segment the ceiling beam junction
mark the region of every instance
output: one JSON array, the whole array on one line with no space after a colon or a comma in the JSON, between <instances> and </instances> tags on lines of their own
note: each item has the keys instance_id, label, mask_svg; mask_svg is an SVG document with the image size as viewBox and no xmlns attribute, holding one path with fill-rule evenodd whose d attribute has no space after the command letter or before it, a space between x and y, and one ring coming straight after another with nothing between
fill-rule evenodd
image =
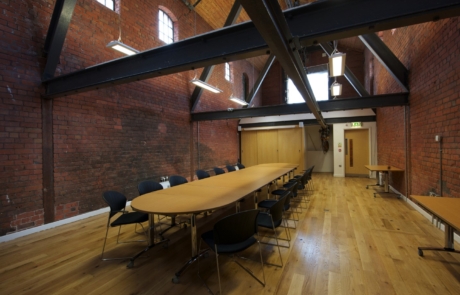
<instances>
[{"instance_id":1,"label":"ceiling beam junction","mask_svg":"<svg viewBox=\"0 0 460 295\"><path fill-rule=\"evenodd\" d=\"M100 64L81 70L43 81L46 87L45 96L49 98L62 96L105 87L191 70L230 61L243 59L268 54L269 50L267 44L260 35L252 22L246 22L203 34L139 53L135 55L117 59ZM325 42L431 21L460 15L460 4L458 0L402 0L349 0L347 1L320 1L286 10L284 14L292 35L298 37L302 46L310 46Z\"/></svg>"},{"instance_id":2,"label":"ceiling beam junction","mask_svg":"<svg viewBox=\"0 0 460 295\"><path fill-rule=\"evenodd\" d=\"M242 8L239 0L235 0L235 1L224 24L224 28L225 27L229 26L235 23L240 14ZM196 86L192 94L190 102L191 102L191 112L194 112L198 104L200 98L203 92L203 88ZM214 69L214 65L212 65L204 68L200 76L200 80L207 83Z\"/></svg>"},{"instance_id":3,"label":"ceiling beam junction","mask_svg":"<svg viewBox=\"0 0 460 295\"><path fill-rule=\"evenodd\" d=\"M300 46L292 47L296 40L292 36L288 25L280 7L278 1L262 0L241 0L241 4L268 45L272 54L274 54L282 66L285 72L293 82L296 87L320 125L325 129L327 126L322 116L306 74L304 66L299 55Z\"/></svg>"}]
</instances>

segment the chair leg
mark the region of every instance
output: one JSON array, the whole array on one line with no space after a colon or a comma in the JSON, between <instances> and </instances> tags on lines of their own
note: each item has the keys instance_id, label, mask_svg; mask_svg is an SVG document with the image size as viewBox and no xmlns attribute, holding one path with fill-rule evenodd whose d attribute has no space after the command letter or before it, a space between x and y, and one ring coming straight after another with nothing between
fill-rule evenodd
<instances>
[{"instance_id":1,"label":"chair leg","mask_svg":"<svg viewBox=\"0 0 460 295\"><path fill-rule=\"evenodd\" d=\"M104 258L104 254L107 238L110 225L108 223L106 231L106 235L104 241L103 247L101 255L101 260L105 261L114 260L119 260L132 259L132 257L128 257L108 258ZM135 240L123 242L119 242L119 237L121 229L121 226L119 226L119 229L117 237L117 244L127 243L134 242L147 242L148 244L148 235L146 231L141 223L139 223L141 226L143 230L145 236L145 240Z\"/></svg>"},{"instance_id":2,"label":"chair leg","mask_svg":"<svg viewBox=\"0 0 460 295\"><path fill-rule=\"evenodd\" d=\"M214 248L216 257L216 263L218 275L219 292L220 295L222 295L221 283L220 274L219 263L218 258L219 254L217 252L217 247L215 244L215 250Z\"/></svg>"},{"instance_id":3,"label":"chair leg","mask_svg":"<svg viewBox=\"0 0 460 295\"><path fill-rule=\"evenodd\" d=\"M106 244L107 237L108 235L109 225L107 225L106 233L105 237L102 251L101 256L101 260L105 260L104 259L103 257Z\"/></svg>"}]
</instances>

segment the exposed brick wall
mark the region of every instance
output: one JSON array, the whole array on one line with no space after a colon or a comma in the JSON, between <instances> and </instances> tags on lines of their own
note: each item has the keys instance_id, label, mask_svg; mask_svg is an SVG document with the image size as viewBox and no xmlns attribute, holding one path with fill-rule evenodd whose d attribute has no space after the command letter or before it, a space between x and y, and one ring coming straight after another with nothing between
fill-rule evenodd
<instances>
[{"instance_id":1,"label":"exposed brick wall","mask_svg":"<svg viewBox=\"0 0 460 295\"><path fill-rule=\"evenodd\" d=\"M460 40L459 25L459 17L397 29L393 31L386 31L381 35L384 41L401 61L409 70L410 107L406 114L410 121L410 133L408 137L409 184L409 193L415 195L426 195L430 192L440 193L440 146L434 139L436 134L443 136L442 187L442 195L452 197L460 197L460 127L459 123L460 85L459 73L460 61L458 56ZM401 106L391 108L382 108L377 110L378 152L379 162L386 163L397 166L405 161L403 124L404 120L404 110ZM376 90L376 94L397 92L401 91L398 85L382 66L374 61L374 78ZM393 184L399 191L404 192L404 186L400 179L393 178Z\"/></svg>"},{"instance_id":2,"label":"exposed brick wall","mask_svg":"<svg viewBox=\"0 0 460 295\"><path fill-rule=\"evenodd\" d=\"M199 135L196 123L190 122L190 99L194 86L189 82L195 75L194 70L162 77L53 99L55 221L105 207L102 197L104 190L118 190L131 199L137 196L137 183L146 179L159 180L159 176L179 174L191 179L200 159L200 168L237 162L238 150L237 121L201 122ZM2 0L0 19L0 94L0 201L0 235L43 224L41 94L44 90L41 84L41 74L46 60L43 56L43 47L54 6L54 0ZM78 0L55 75L64 74L123 56L105 46L109 41L118 39L120 23L123 42L141 51L163 45L157 37L157 21L158 7L163 4L177 19L176 27L179 40L209 31L210 27L199 16L195 17L181 1L121 1L121 17L93 0ZM231 93L241 93L241 74L247 73L251 87L258 74L247 61L232 62L235 86L223 80L223 64L217 65L209 81L225 91L221 94L214 95L205 91L196 111L220 110L238 106L228 100Z\"/></svg>"},{"instance_id":3,"label":"exposed brick wall","mask_svg":"<svg viewBox=\"0 0 460 295\"><path fill-rule=\"evenodd\" d=\"M262 83L261 88L263 95L262 101L262 105L266 106L267 105L277 105L284 104L285 94L285 87L283 84L284 76L282 67L280 63L275 59L263 82Z\"/></svg>"}]
</instances>

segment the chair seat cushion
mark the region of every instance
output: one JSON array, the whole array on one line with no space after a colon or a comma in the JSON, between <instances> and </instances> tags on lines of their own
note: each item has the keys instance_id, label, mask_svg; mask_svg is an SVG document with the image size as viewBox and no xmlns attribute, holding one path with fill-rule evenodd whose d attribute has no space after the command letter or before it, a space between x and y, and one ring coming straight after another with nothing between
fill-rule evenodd
<instances>
[{"instance_id":1,"label":"chair seat cushion","mask_svg":"<svg viewBox=\"0 0 460 295\"><path fill-rule=\"evenodd\" d=\"M131 212L129 213L123 214L110 224L113 228L113 226L118 226L128 224L141 223L147 221L149 218L148 214L143 213L139 212Z\"/></svg>"},{"instance_id":2,"label":"chair seat cushion","mask_svg":"<svg viewBox=\"0 0 460 295\"><path fill-rule=\"evenodd\" d=\"M257 221L258 226L259 226L272 229L274 224L274 226L275 228L281 225L281 220L278 221L273 224L272 223L272 219L270 215L266 213L262 212L258 214Z\"/></svg>"},{"instance_id":3,"label":"chair seat cushion","mask_svg":"<svg viewBox=\"0 0 460 295\"><path fill-rule=\"evenodd\" d=\"M287 191L282 189L279 189L272 191L271 194L281 196L285 194L286 192Z\"/></svg>"},{"instance_id":4,"label":"chair seat cushion","mask_svg":"<svg viewBox=\"0 0 460 295\"><path fill-rule=\"evenodd\" d=\"M268 200L264 200L258 203L258 207L263 208L269 209L278 201L276 200L266 199Z\"/></svg>"},{"instance_id":5,"label":"chair seat cushion","mask_svg":"<svg viewBox=\"0 0 460 295\"><path fill-rule=\"evenodd\" d=\"M256 238L253 236L248 239L242 242L237 243L233 244L223 244L217 245L217 253L220 254L230 254L240 252L248 248L257 242ZM206 244L214 251L215 247L214 234L212 230L202 234L201 237Z\"/></svg>"}]
</instances>

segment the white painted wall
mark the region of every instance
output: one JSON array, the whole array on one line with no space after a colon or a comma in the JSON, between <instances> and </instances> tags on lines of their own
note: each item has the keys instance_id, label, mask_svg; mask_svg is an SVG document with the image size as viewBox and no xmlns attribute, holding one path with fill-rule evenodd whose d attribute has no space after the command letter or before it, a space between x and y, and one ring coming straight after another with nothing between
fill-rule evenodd
<instances>
[{"instance_id":1,"label":"white painted wall","mask_svg":"<svg viewBox=\"0 0 460 295\"><path fill-rule=\"evenodd\" d=\"M344 123L340 124L333 124L333 138L334 146L329 148L333 150L334 172L334 177L345 177L345 160L344 145L345 139L344 134L346 130L355 129L351 127L350 123ZM369 143L370 158L369 161L370 165L377 165L377 151L376 122L363 122L362 129L369 129L370 142ZM375 178L375 172L369 175L373 178Z\"/></svg>"}]
</instances>

